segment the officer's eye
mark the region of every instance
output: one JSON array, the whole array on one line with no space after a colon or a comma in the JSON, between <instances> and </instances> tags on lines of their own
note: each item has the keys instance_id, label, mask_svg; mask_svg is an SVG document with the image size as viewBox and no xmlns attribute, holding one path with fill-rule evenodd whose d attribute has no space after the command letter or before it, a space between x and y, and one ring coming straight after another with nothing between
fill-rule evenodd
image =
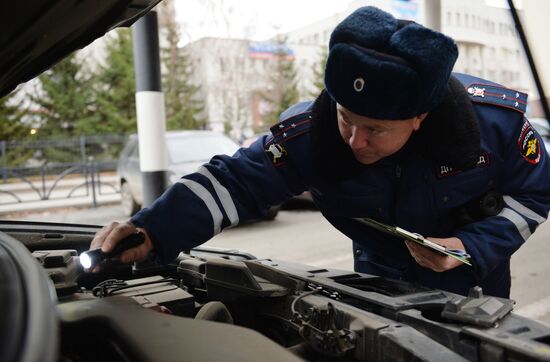
<instances>
[{"instance_id":1,"label":"officer's eye","mask_svg":"<svg viewBox=\"0 0 550 362\"><path fill-rule=\"evenodd\" d=\"M380 135L384 133L384 130L379 129L375 128L368 128L368 132L372 135Z\"/></svg>"},{"instance_id":2,"label":"officer's eye","mask_svg":"<svg viewBox=\"0 0 550 362\"><path fill-rule=\"evenodd\" d=\"M340 119L344 126L349 127L353 125L349 122L349 120L342 116L341 115Z\"/></svg>"}]
</instances>

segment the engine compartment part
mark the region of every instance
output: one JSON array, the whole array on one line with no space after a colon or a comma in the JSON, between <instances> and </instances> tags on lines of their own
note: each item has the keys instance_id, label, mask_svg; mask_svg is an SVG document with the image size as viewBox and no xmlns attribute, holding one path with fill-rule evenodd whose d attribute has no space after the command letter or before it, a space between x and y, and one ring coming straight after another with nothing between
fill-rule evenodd
<instances>
[{"instance_id":1,"label":"engine compartment part","mask_svg":"<svg viewBox=\"0 0 550 362\"><path fill-rule=\"evenodd\" d=\"M283 296L289 293L287 289L279 285L252 273L245 263L240 261L233 261L220 258L208 260L205 265L205 270L204 279L209 298L215 299L228 300L241 297L243 294L258 297L278 297Z\"/></svg>"},{"instance_id":2,"label":"engine compartment part","mask_svg":"<svg viewBox=\"0 0 550 362\"><path fill-rule=\"evenodd\" d=\"M0 231L0 356L0 361L55 361L58 353L58 343L60 338L57 332L59 323L53 311L56 302L53 287L40 265L35 262L27 249L16 239Z\"/></svg>"},{"instance_id":3,"label":"engine compartment part","mask_svg":"<svg viewBox=\"0 0 550 362\"><path fill-rule=\"evenodd\" d=\"M112 296L107 298L72 301L68 303L62 303L59 307L61 321L62 353L66 360L77 360L77 356L86 356L85 360L98 361L116 361L120 360L143 361L196 360L215 361L247 361L256 362L268 356L270 361L300 361L299 358L266 337L252 330L238 326L190 318L183 318L153 311L142 307L131 298L120 296Z\"/></svg>"},{"instance_id":4,"label":"engine compartment part","mask_svg":"<svg viewBox=\"0 0 550 362\"><path fill-rule=\"evenodd\" d=\"M186 316L190 316L194 314L194 297L185 290L179 287L177 279L169 278L164 278L160 276L153 276L151 277L126 280L109 279L102 282L92 289L92 293L96 296L104 298L117 295L130 297L142 306L148 308L170 314Z\"/></svg>"},{"instance_id":5,"label":"engine compartment part","mask_svg":"<svg viewBox=\"0 0 550 362\"><path fill-rule=\"evenodd\" d=\"M222 302L213 301L207 303L203 306L201 308L195 316L195 319L208 320L213 321L230 324L234 324L234 320L226 306Z\"/></svg>"},{"instance_id":6,"label":"engine compartment part","mask_svg":"<svg viewBox=\"0 0 550 362\"><path fill-rule=\"evenodd\" d=\"M81 270L78 260L78 255L76 250L43 250L33 252L32 255L40 264L45 270L47 274L54 284L54 286L58 296L68 295L75 292L78 287L77 280L79 273Z\"/></svg>"},{"instance_id":7,"label":"engine compartment part","mask_svg":"<svg viewBox=\"0 0 550 362\"><path fill-rule=\"evenodd\" d=\"M480 287L475 287L470 290L468 297L457 300L453 300L447 301L442 312L442 317L460 321L468 322L480 326L491 327L513 310L514 302L510 300L501 298L489 297L484 296Z\"/></svg>"},{"instance_id":8,"label":"engine compartment part","mask_svg":"<svg viewBox=\"0 0 550 362\"><path fill-rule=\"evenodd\" d=\"M113 263L98 273L85 273L79 265L78 254L84 250L82 246L93 238L93 232L72 230L72 234L51 229L48 234L55 231L73 248L63 249L49 239L43 242L37 234L24 233L23 242L31 250L44 275L49 277L57 292L57 312L49 314L57 318L60 344L58 359L67 361L96 360L131 360L142 361L175 359L226 360L268 360L355 361L419 360L430 361L550 361L550 326L508 312L512 301L505 300L506 309L494 308L496 300L477 291L469 297L366 274L320 268L268 259L257 259L246 253L201 247L182 254L170 265L141 264L133 266ZM460 318L443 313L449 304L464 306L468 318ZM497 321L489 326L483 325L482 314ZM483 300L481 312L471 307ZM13 232L22 235L20 228Z\"/></svg>"},{"instance_id":9,"label":"engine compartment part","mask_svg":"<svg viewBox=\"0 0 550 362\"><path fill-rule=\"evenodd\" d=\"M550 328L530 320L527 327L525 320L512 314L500 312L491 316L501 321L490 329L474 320L458 320L450 318L443 313L448 303L471 303L472 298L482 296L480 291L468 298L450 293L368 275L323 269L317 269L271 260L250 260L244 257L208 253L207 248L201 248L181 255L172 266L167 266L161 275L122 280L104 280L93 288L97 297L107 300L116 297L129 297L144 307L186 318L192 318L198 321L216 321L222 324L239 326L267 337L281 348L300 359L316 361L330 360L349 361L409 360L418 359L428 361L479 361L482 355L490 360L512 360L517 359L550 360L547 342L550 338ZM495 303L496 299L483 297L486 302ZM121 269L111 269L115 273Z\"/></svg>"}]
</instances>

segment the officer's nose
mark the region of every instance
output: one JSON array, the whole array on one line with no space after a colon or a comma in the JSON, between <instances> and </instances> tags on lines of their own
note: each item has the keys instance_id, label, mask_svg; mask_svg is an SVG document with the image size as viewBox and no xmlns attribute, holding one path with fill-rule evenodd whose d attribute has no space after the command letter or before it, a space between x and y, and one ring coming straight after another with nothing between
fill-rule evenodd
<instances>
[{"instance_id":1,"label":"officer's nose","mask_svg":"<svg viewBox=\"0 0 550 362\"><path fill-rule=\"evenodd\" d=\"M348 142L349 142L349 146L353 149L360 149L366 147L368 144L368 139L367 130L362 127L354 126L353 126L351 130L351 135Z\"/></svg>"}]
</instances>

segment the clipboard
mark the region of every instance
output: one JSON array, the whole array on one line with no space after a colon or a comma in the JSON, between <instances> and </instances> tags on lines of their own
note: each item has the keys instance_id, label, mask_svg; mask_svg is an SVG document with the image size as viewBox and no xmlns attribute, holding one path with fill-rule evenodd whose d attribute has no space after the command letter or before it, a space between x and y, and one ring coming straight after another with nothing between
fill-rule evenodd
<instances>
[{"instance_id":1,"label":"clipboard","mask_svg":"<svg viewBox=\"0 0 550 362\"><path fill-rule=\"evenodd\" d=\"M415 242L436 252L453 258L467 265L472 266L470 259L471 259L470 255L463 250L455 249L450 249L444 246L431 241L425 238L420 234L411 232L396 226L391 226L369 218L354 218L354 220L396 237L401 238Z\"/></svg>"}]
</instances>

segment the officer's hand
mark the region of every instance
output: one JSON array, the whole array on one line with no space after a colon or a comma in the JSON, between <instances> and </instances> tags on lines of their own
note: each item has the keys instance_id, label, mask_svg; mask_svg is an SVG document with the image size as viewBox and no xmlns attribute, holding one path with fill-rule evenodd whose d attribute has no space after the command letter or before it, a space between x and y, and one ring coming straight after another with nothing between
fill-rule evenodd
<instances>
[{"instance_id":1,"label":"officer's hand","mask_svg":"<svg viewBox=\"0 0 550 362\"><path fill-rule=\"evenodd\" d=\"M136 247L126 250L119 255L119 260L124 263L129 263L135 261L141 261L146 259L149 253L153 248L153 244L145 229L135 227L129 220L123 223L114 222L109 225L105 226L98 232L96 234L90 245L90 250L94 249L101 248L103 252L110 252L119 241L128 236L139 231L144 234L145 242Z\"/></svg>"},{"instance_id":2,"label":"officer's hand","mask_svg":"<svg viewBox=\"0 0 550 362\"><path fill-rule=\"evenodd\" d=\"M406 240L405 243L415 261L422 266L433 270L437 272L441 272L452 269L463 264L460 261L448 256L440 254L416 243L415 242ZM461 240L455 237L447 238L435 238L429 237L428 240L439 244L445 246L450 249L455 249L466 250Z\"/></svg>"}]
</instances>

